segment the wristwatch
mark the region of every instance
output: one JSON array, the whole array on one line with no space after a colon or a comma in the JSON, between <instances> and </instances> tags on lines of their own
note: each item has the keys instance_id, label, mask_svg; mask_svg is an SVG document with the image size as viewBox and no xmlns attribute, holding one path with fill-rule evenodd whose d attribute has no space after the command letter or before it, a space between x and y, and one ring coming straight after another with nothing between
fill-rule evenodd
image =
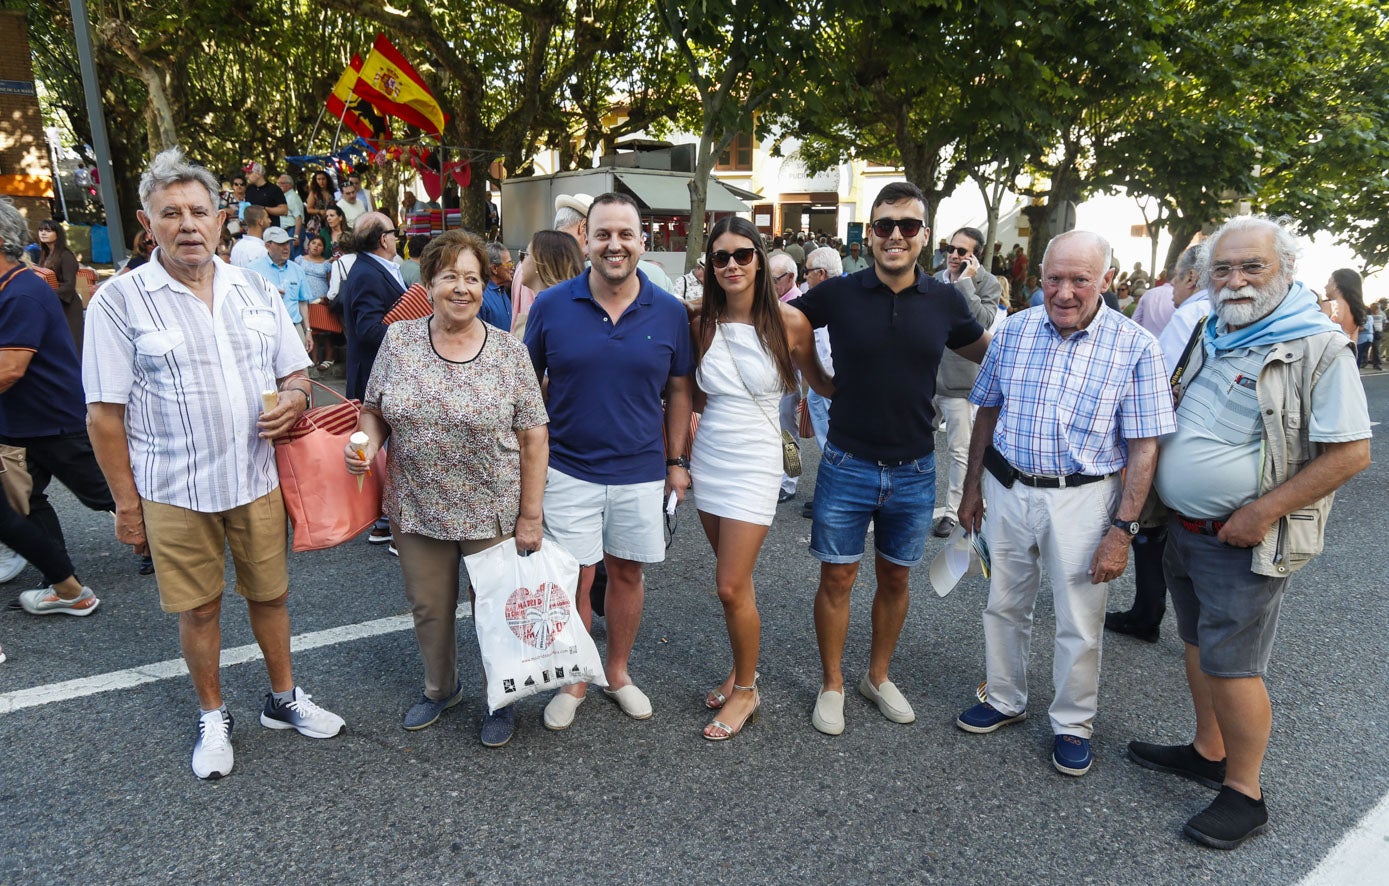
<instances>
[{"instance_id":1,"label":"wristwatch","mask_svg":"<svg viewBox=\"0 0 1389 886\"><path fill-rule=\"evenodd\" d=\"M1116 518L1111 521L1111 526L1123 530L1132 538L1139 534L1141 528L1140 524L1137 520L1131 521L1127 521Z\"/></svg>"},{"instance_id":2,"label":"wristwatch","mask_svg":"<svg viewBox=\"0 0 1389 886\"><path fill-rule=\"evenodd\" d=\"M688 471L690 467L690 463L689 459L683 457L667 458L666 461L666 466L669 467L678 466Z\"/></svg>"}]
</instances>

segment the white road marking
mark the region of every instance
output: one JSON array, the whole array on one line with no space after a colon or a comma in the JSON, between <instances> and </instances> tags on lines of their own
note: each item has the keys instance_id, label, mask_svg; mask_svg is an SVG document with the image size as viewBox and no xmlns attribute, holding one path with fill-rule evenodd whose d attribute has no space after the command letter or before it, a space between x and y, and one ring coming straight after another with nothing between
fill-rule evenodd
<instances>
[{"instance_id":1,"label":"white road marking","mask_svg":"<svg viewBox=\"0 0 1389 886\"><path fill-rule=\"evenodd\" d=\"M179 658L97 675L23 689L0 694L0 715L28 708L85 697L109 691L132 688L140 685L187 675L186 665ZM413 628L413 618L407 615L382 618L357 624L341 626L296 636L291 639L291 651L296 652L363 639ZM255 643L221 651L221 668L258 660L264 657ZM467 617L467 605L460 607L460 616Z\"/></svg>"},{"instance_id":2,"label":"white road marking","mask_svg":"<svg viewBox=\"0 0 1389 886\"><path fill-rule=\"evenodd\" d=\"M1383 882L1384 872L1389 869L1389 795L1385 795L1377 806L1365 815L1300 883L1299 886L1344 886L1342 884Z\"/></svg>"}]
</instances>

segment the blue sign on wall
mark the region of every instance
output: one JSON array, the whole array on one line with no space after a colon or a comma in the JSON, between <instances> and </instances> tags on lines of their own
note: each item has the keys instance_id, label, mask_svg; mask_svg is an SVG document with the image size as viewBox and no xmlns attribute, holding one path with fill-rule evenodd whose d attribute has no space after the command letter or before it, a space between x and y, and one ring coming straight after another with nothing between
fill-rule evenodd
<instances>
[{"instance_id":1,"label":"blue sign on wall","mask_svg":"<svg viewBox=\"0 0 1389 886\"><path fill-rule=\"evenodd\" d=\"M0 94L19 95L37 95L35 83L31 81L0 80Z\"/></svg>"}]
</instances>

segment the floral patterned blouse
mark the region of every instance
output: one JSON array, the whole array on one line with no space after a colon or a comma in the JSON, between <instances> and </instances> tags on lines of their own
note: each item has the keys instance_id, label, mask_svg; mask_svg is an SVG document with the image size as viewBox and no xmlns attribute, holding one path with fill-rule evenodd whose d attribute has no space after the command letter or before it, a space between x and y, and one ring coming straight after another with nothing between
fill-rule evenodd
<instances>
[{"instance_id":1,"label":"floral patterned blouse","mask_svg":"<svg viewBox=\"0 0 1389 886\"><path fill-rule=\"evenodd\" d=\"M431 341L428 318L391 324L379 352L365 392L364 408L380 415L390 428L383 509L402 531L443 540L478 539L513 532L520 505L520 448L517 432L549 423L533 365L524 345L506 332L486 327L486 339L478 355L465 363L446 360L437 354Z\"/></svg>"}]
</instances>

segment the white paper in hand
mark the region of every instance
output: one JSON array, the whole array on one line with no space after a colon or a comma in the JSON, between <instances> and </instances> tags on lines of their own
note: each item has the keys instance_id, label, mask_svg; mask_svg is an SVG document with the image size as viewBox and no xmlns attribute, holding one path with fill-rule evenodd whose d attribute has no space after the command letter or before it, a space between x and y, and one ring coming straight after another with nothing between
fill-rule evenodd
<instances>
[{"instance_id":1,"label":"white paper in hand","mask_svg":"<svg viewBox=\"0 0 1389 886\"><path fill-rule=\"evenodd\" d=\"M600 656L577 611L574 600L580 565L566 550L548 538L537 552L521 557L512 538L484 551L464 558L476 596L475 622L486 680L489 710L493 712L537 693L582 681L607 686Z\"/></svg>"}]
</instances>

